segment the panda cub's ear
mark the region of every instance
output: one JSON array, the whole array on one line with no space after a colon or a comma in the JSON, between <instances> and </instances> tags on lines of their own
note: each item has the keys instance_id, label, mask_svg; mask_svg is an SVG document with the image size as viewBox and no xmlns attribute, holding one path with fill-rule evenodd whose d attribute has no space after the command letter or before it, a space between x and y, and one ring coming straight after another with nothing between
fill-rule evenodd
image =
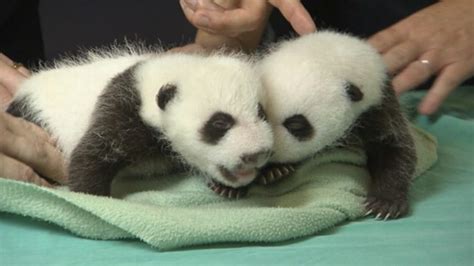
<instances>
[{"instance_id":1,"label":"panda cub's ear","mask_svg":"<svg viewBox=\"0 0 474 266\"><path fill-rule=\"evenodd\" d=\"M364 95L363 94L359 87L358 87L352 83L348 82L345 88L347 94L351 101L356 102L362 100Z\"/></svg>"},{"instance_id":2,"label":"panda cub's ear","mask_svg":"<svg viewBox=\"0 0 474 266\"><path fill-rule=\"evenodd\" d=\"M161 110L165 110L167 104L173 99L176 94L177 90L177 86L173 84L164 84L160 89L157 95L156 96L156 100L157 104Z\"/></svg>"}]
</instances>

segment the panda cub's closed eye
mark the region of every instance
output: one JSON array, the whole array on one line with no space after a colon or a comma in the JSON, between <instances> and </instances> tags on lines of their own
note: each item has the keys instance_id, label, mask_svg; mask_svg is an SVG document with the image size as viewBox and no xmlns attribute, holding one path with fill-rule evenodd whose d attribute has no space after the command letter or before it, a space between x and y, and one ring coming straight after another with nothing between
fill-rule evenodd
<instances>
[{"instance_id":1,"label":"panda cub's closed eye","mask_svg":"<svg viewBox=\"0 0 474 266\"><path fill-rule=\"evenodd\" d=\"M201 130L201 135L204 142L215 145L223 137L224 137L228 130L234 126L236 122L234 118L230 114L222 112L215 112Z\"/></svg>"},{"instance_id":2,"label":"panda cub's closed eye","mask_svg":"<svg viewBox=\"0 0 474 266\"><path fill-rule=\"evenodd\" d=\"M349 82L346 86L345 88L346 92L352 102L357 102L363 99L363 94L359 87L358 87L352 83Z\"/></svg>"},{"instance_id":3,"label":"panda cub's closed eye","mask_svg":"<svg viewBox=\"0 0 474 266\"><path fill-rule=\"evenodd\" d=\"M314 134L314 130L312 126L308 121L305 116L300 114L296 114L286 119L283 123L283 125L288 131L290 133L300 141L304 141L308 140L312 138Z\"/></svg>"}]
</instances>

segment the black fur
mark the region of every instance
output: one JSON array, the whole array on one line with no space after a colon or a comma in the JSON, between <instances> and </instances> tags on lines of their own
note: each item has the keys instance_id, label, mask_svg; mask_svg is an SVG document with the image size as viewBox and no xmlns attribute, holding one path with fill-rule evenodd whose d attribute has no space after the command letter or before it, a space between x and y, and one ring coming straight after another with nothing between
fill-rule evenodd
<instances>
[{"instance_id":1,"label":"black fur","mask_svg":"<svg viewBox=\"0 0 474 266\"><path fill-rule=\"evenodd\" d=\"M305 116L300 114L296 114L288 118L283 122L283 126L295 137L300 141L304 141L308 140L312 138L314 134L314 129L310 123L308 121Z\"/></svg>"},{"instance_id":2,"label":"black fur","mask_svg":"<svg viewBox=\"0 0 474 266\"><path fill-rule=\"evenodd\" d=\"M162 134L158 129L145 125L139 115L139 110L141 102L136 86L136 81L134 77L135 65L114 78L99 98L92 122L88 130L72 153L69 168L69 186L72 191L83 192L98 195L110 195L110 188L112 180L119 170L133 163L146 158L154 158L165 161L176 155L170 150L169 143L162 138Z\"/></svg>"},{"instance_id":3,"label":"black fur","mask_svg":"<svg viewBox=\"0 0 474 266\"><path fill-rule=\"evenodd\" d=\"M258 107L258 117L264 121L267 121L267 116L265 111L262 105L259 102Z\"/></svg>"},{"instance_id":4,"label":"black fur","mask_svg":"<svg viewBox=\"0 0 474 266\"><path fill-rule=\"evenodd\" d=\"M177 89L176 85L170 84L165 84L167 85L163 85L160 89L159 92L156 97L156 101L158 105L161 110L165 110L166 106L169 102L171 100L175 97L177 90Z\"/></svg>"},{"instance_id":5,"label":"black fur","mask_svg":"<svg viewBox=\"0 0 474 266\"><path fill-rule=\"evenodd\" d=\"M400 109L400 105L392 88L387 86L384 93L384 97L381 105L368 110L358 119L357 126L353 128L352 136L357 136L362 143L367 153L367 164L369 172L372 178L372 182L366 204L367 211L384 219L388 214L390 218L395 218L407 214L408 210L408 195L410 183L415 171L415 167L417 162L416 152L414 146L414 141L409 131L409 126Z\"/></svg>"},{"instance_id":6,"label":"black fur","mask_svg":"<svg viewBox=\"0 0 474 266\"><path fill-rule=\"evenodd\" d=\"M41 127L46 128L46 124L45 122L40 120L39 118L38 111L33 109L29 103L30 102L29 97L31 96L26 96L24 97L15 99L8 107L6 111L8 113L12 115L13 116L22 118Z\"/></svg>"},{"instance_id":7,"label":"black fur","mask_svg":"<svg viewBox=\"0 0 474 266\"><path fill-rule=\"evenodd\" d=\"M417 160L414 142L409 130L409 126L401 111L397 98L392 88L387 86L384 90L384 97L381 104L370 109L360 116L349 134L340 142L344 145L362 145L367 152L367 165L372 181L366 203L367 212L382 218L397 218L409 213L408 194L411 181L415 171ZM264 185L272 184L292 174L296 165L284 164L269 164L263 170L255 182ZM299 123L305 117L301 115L295 115L297 122L289 121L285 127L298 138L293 132L289 128L306 128L300 125L293 126L289 123Z\"/></svg>"},{"instance_id":8,"label":"black fur","mask_svg":"<svg viewBox=\"0 0 474 266\"><path fill-rule=\"evenodd\" d=\"M209 144L216 145L222 137L224 137L226 133L236 122L234 118L229 114L221 112L215 112L200 131L201 135L203 141Z\"/></svg>"},{"instance_id":9,"label":"black fur","mask_svg":"<svg viewBox=\"0 0 474 266\"><path fill-rule=\"evenodd\" d=\"M351 83L350 82L346 88L346 91L351 101L356 102L357 102L363 99L363 94L359 87L358 87Z\"/></svg>"}]
</instances>

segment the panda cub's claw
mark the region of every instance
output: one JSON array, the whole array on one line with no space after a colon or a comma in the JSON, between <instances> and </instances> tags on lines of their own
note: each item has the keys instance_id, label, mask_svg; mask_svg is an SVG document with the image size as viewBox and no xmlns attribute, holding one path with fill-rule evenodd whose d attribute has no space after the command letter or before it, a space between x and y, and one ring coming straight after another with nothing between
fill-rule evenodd
<instances>
[{"instance_id":1,"label":"panda cub's claw","mask_svg":"<svg viewBox=\"0 0 474 266\"><path fill-rule=\"evenodd\" d=\"M385 221L389 219L396 219L406 215L408 212L408 200L402 199L392 200L374 197L368 197L364 205L367 211L364 216L374 215L376 220L381 220Z\"/></svg>"},{"instance_id":2,"label":"panda cub's claw","mask_svg":"<svg viewBox=\"0 0 474 266\"><path fill-rule=\"evenodd\" d=\"M289 176L293 174L296 170L294 166L295 165L287 164L270 164L266 166L266 167L262 169L260 175L256 178L255 182L258 184L263 185L269 185L277 182L284 178Z\"/></svg>"},{"instance_id":3,"label":"panda cub's claw","mask_svg":"<svg viewBox=\"0 0 474 266\"><path fill-rule=\"evenodd\" d=\"M217 194L223 197L225 197L231 199L238 199L243 197L247 194L248 190L248 187L243 187L235 188L223 185L211 179L208 183L208 187L212 190Z\"/></svg>"}]
</instances>

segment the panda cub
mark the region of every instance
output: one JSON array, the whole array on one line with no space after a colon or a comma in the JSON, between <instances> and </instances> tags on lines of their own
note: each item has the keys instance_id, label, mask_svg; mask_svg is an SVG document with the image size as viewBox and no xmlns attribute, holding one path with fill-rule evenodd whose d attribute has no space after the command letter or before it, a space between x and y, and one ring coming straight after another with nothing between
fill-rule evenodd
<instances>
[{"instance_id":1,"label":"panda cub","mask_svg":"<svg viewBox=\"0 0 474 266\"><path fill-rule=\"evenodd\" d=\"M367 214L373 214L380 218L396 218L406 214L408 210L408 189L414 172L417 159L406 119L402 115L396 96L387 77L385 66L378 52L364 41L348 35L327 31L323 31L280 43L262 60L260 68L264 85L268 91L268 103L267 114L274 131L274 152L269 166L256 181L266 185L294 172L294 164L315 155L323 149L335 145L362 145L367 153L367 164L372 180L366 204Z\"/></svg>"},{"instance_id":2,"label":"panda cub","mask_svg":"<svg viewBox=\"0 0 474 266\"><path fill-rule=\"evenodd\" d=\"M261 81L252 62L242 56L225 56L218 53L206 56L197 54L163 53L153 54L132 52L127 54L96 54L87 59L58 65L54 68L40 71L24 82L7 112L38 124L56 138L68 164L68 185L72 191L106 196L110 195L111 183L114 177L119 171L150 163L163 174L185 170L198 172L207 177L211 188L217 193L230 198L241 197L245 192L244 187L255 179L258 170L269 158L273 143L271 128L265 117Z\"/></svg>"}]
</instances>

